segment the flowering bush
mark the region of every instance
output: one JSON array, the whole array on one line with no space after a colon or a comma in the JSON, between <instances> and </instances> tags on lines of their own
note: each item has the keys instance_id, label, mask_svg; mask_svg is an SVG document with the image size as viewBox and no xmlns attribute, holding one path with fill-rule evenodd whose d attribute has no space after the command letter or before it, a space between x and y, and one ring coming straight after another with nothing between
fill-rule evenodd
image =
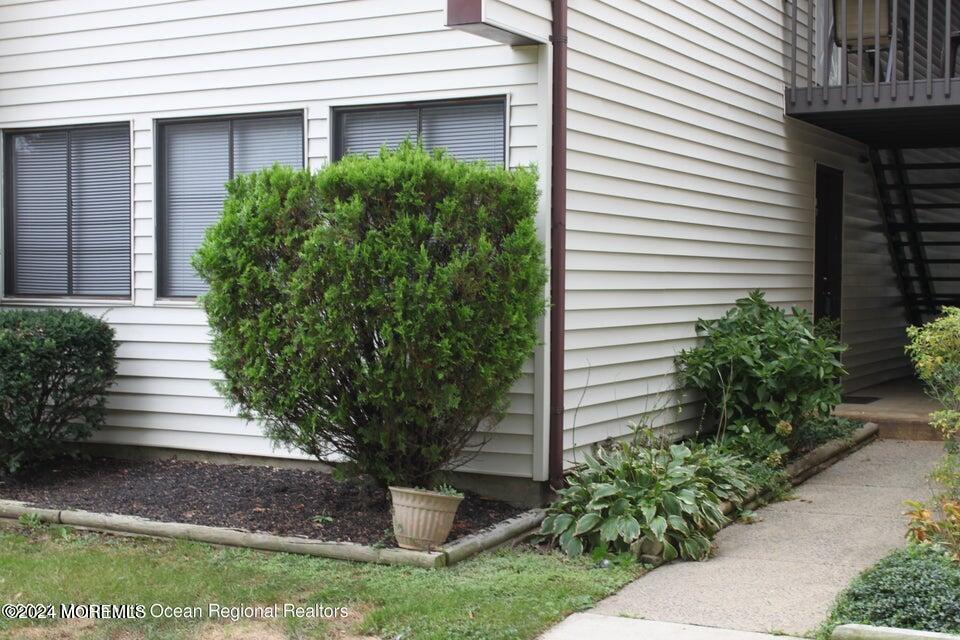
<instances>
[{"instance_id":1,"label":"flowering bush","mask_svg":"<svg viewBox=\"0 0 960 640\"><path fill-rule=\"evenodd\" d=\"M796 308L789 312L768 303L761 291L754 291L746 298L738 300L735 307L718 320L698 320L696 332L704 337L700 346L682 352L677 358L679 384L703 393L706 416L717 421L720 430L779 432L788 434L810 417L828 414L840 400L840 377L845 374L839 358L845 348L836 338L833 330L816 326L807 310Z\"/></svg>"}]
</instances>

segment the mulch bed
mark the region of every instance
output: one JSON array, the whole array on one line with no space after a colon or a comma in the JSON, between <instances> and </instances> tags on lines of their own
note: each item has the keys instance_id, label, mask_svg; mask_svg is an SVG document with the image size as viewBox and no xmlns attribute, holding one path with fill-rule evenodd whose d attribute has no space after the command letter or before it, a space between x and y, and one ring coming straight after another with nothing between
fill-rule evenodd
<instances>
[{"instance_id":1,"label":"mulch bed","mask_svg":"<svg viewBox=\"0 0 960 640\"><path fill-rule=\"evenodd\" d=\"M321 472L260 466L225 465L176 460L133 461L95 457L85 461L55 461L13 477L0 480L0 498L28 502L40 507L81 510L139 516L155 520L235 528L281 535L303 536L315 539L395 546L389 502L386 496L371 494L357 481L338 481ZM524 511L505 503L467 494L459 509L449 541L476 532Z\"/></svg>"}]
</instances>

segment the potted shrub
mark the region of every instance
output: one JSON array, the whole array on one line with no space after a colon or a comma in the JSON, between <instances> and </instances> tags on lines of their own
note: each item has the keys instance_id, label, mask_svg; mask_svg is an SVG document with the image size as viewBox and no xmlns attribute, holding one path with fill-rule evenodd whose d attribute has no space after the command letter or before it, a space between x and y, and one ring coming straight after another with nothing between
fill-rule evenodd
<instances>
[{"instance_id":1,"label":"potted shrub","mask_svg":"<svg viewBox=\"0 0 960 640\"><path fill-rule=\"evenodd\" d=\"M545 263L534 224L537 205L536 171L459 162L441 152L429 153L409 142L373 157L349 156L313 174L279 166L231 180L221 220L210 229L193 263L211 287L202 300L212 328L214 364L225 376L220 390L249 417L258 418L273 441L323 459L333 454L347 461L340 468L372 479L379 487L436 488L442 473L472 459L505 412L508 391L537 343L537 322L544 310Z\"/></svg>"}]
</instances>

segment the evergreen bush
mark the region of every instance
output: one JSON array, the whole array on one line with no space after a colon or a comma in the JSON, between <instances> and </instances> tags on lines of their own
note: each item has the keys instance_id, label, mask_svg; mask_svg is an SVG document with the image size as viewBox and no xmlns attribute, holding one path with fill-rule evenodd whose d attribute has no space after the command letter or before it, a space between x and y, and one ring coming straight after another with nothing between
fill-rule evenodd
<instances>
[{"instance_id":1,"label":"evergreen bush","mask_svg":"<svg viewBox=\"0 0 960 640\"><path fill-rule=\"evenodd\" d=\"M9 310L0 312L0 473L11 473L32 462L73 452L72 444L87 438L104 423L105 395L116 374L114 331L102 321L77 311L48 310Z\"/></svg>"},{"instance_id":2,"label":"evergreen bush","mask_svg":"<svg viewBox=\"0 0 960 640\"><path fill-rule=\"evenodd\" d=\"M507 393L536 344L538 320L544 311L545 253L536 235L537 177L532 169L511 170L458 161L440 152L429 153L409 142L373 157L349 156L313 174L278 166L231 180L221 220L209 230L193 264L211 287L202 300L212 327L214 364L226 377L220 388L247 416L259 418L272 440L320 458L335 452L348 460L348 470L372 476L380 485L435 486L440 473L465 462L483 441L484 426L493 427L505 413Z\"/></svg>"}]
</instances>

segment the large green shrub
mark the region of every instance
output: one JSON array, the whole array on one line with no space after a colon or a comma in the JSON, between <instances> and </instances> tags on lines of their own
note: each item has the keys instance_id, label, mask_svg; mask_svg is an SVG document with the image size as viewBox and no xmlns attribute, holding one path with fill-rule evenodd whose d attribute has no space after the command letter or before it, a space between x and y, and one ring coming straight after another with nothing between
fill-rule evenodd
<instances>
[{"instance_id":1,"label":"large green shrub","mask_svg":"<svg viewBox=\"0 0 960 640\"><path fill-rule=\"evenodd\" d=\"M76 311L47 310L39 311L10 310L0 312L0 472L13 472L25 464L69 452L69 443L85 439L103 425L105 394L116 373L114 334L112 329L100 320Z\"/></svg>"},{"instance_id":2,"label":"large green shrub","mask_svg":"<svg viewBox=\"0 0 960 640\"><path fill-rule=\"evenodd\" d=\"M648 435L634 442L622 442L600 449L568 477L568 487L561 489L541 527L541 534L556 540L564 551L573 557L594 549L617 553L627 551L633 542L645 540L657 547L661 545L664 559L702 559L710 553L712 536L727 520L720 509L724 501L740 504L750 490L745 460L714 447L695 443L669 445Z\"/></svg>"},{"instance_id":3,"label":"large green shrub","mask_svg":"<svg viewBox=\"0 0 960 640\"><path fill-rule=\"evenodd\" d=\"M833 626L852 623L960 634L960 566L929 547L913 547L894 552L858 577L840 597L819 637L828 638Z\"/></svg>"},{"instance_id":4,"label":"large green shrub","mask_svg":"<svg viewBox=\"0 0 960 640\"><path fill-rule=\"evenodd\" d=\"M702 392L705 398L705 414L717 421L721 432L730 427L737 431L775 431L782 422L792 431L810 417L826 415L841 401L840 377L845 374L839 358L844 349L831 330L818 330L807 310L795 308L789 313L767 302L762 292L756 291L737 301L735 307L718 320L699 320L696 327L703 340L701 345L682 352L677 359L680 385Z\"/></svg>"},{"instance_id":5,"label":"large green shrub","mask_svg":"<svg viewBox=\"0 0 960 640\"><path fill-rule=\"evenodd\" d=\"M537 342L536 323L544 311L545 256L535 231L536 173L468 163L406 143L394 152L383 151L376 157L348 157L313 174L277 166L230 181L222 219L210 229L193 263L211 287L202 300L212 326L214 365L226 376L222 389L247 415L259 418L273 440L321 458L334 451L347 458L354 471L369 474L381 484L433 486L439 472L465 461L464 447L479 441L478 428L495 424L505 411L507 392Z\"/></svg>"}]
</instances>

